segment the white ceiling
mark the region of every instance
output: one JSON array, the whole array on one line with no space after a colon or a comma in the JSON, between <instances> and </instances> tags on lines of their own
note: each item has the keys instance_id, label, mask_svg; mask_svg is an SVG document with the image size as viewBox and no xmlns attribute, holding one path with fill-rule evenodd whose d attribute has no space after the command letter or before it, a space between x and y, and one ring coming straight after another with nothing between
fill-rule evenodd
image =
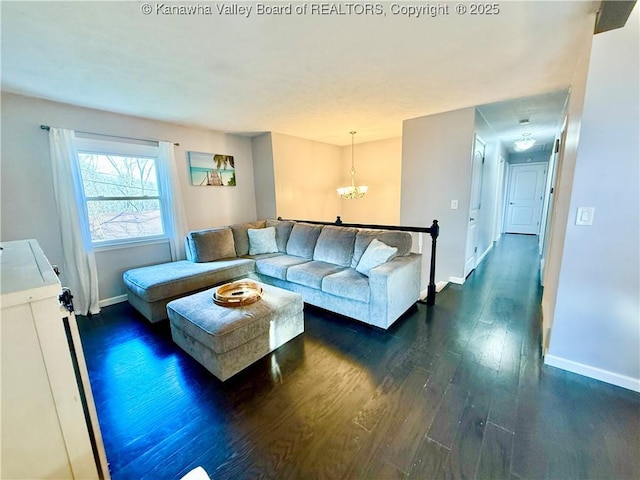
<instances>
[{"instance_id":1,"label":"white ceiling","mask_svg":"<svg viewBox=\"0 0 640 480\"><path fill-rule=\"evenodd\" d=\"M350 144L349 130L357 130L359 142L399 136L405 119L466 107L567 90L577 61L576 53L592 30L597 2L501 1L499 15L487 16L456 15L453 3L439 2L450 7L449 16L409 18L391 13L391 2L383 2L384 15L256 15L254 3L242 3L254 7L249 17L218 15L215 3L200 2L213 8L213 15L184 16L141 13L142 2L2 2L2 90L99 109L224 131L250 134L268 130L339 145ZM484 107L482 111L490 122L515 135L512 122L524 112L532 118L542 117L542 106L526 100ZM556 125L559 112L550 113Z\"/></svg>"},{"instance_id":2,"label":"white ceiling","mask_svg":"<svg viewBox=\"0 0 640 480\"><path fill-rule=\"evenodd\" d=\"M500 138L510 152L514 152L513 142L521 138L525 134L529 134L537 142L529 151L538 151L551 150L557 133L561 127L564 117L565 105L568 99L568 89L559 91L540 95L484 105L477 107L481 114L494 130L500 134ZM522 120L529 120L527 125L519 124Z\"/></svg>"}]
</instances>

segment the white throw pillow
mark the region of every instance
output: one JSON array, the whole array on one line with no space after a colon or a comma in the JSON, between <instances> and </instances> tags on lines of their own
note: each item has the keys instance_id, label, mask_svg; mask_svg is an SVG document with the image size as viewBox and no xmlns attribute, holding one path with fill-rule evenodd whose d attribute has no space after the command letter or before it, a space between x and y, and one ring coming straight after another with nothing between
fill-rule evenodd
<instances>
[{"instance_id":1,"label":"white throw pillow","mask_svg":"<svg viewBox=\"0 0 640 480\"><path fill-rule=\"evenodd\" d=\"M383 264L391 260L397 256L398 248L389 246L382 242L374 238L370 243L358 263L355 270L364 275L369 276L369 271L374 268Z\"/></svg>"},{"instance_id":2,"label":"white throw pillow","mask_svg":"<svg viewBox=\"0 0 640 480\"><path fill-rule=\"evenodd\" d=\"M255 255L278 252L275 227L266 227L268 228L252 229L247 230L249 238L249 255Z\"/></svg>"}]
</instances>

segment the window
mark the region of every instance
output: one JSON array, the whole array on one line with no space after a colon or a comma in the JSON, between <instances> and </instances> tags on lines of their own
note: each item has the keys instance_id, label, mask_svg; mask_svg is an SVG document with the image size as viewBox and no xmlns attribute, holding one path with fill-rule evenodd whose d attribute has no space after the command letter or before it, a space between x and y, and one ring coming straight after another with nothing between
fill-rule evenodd
<instances>
[{"instance_id":1,"label":"window","mask_svg":"<svg viewBox=\"0 0 640 480\"><path fill-rule=\"evenodd\" d=\"M163 177L158 174L157 147L142 145L77 138L77 156L81 187L81 199L83 203L89 235L92 243L96 246L166 237L165 219L162 193L163 189L158 180Z\"/></svg>"}]
</instances>

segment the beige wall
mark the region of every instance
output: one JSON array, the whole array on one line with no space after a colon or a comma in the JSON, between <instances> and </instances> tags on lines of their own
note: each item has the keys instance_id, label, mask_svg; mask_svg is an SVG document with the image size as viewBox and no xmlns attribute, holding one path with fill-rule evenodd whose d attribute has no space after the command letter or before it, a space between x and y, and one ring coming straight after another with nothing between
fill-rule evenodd
<instances>
[{"instance_id":1,"label":"beige wall","mask_svg":"<svg viewBox=\"0 0 640 480\"><path fill-rule=\"evenodd\" d=\"M79 107L2 92L2 110L1 221L0 240L5 241L32 238L38 240L50 261L62 266L61 236L54 196L47 132L38 128L41 124L96 133L145 139L167 140L180 143L175 152L189 230L255 220L256 216L251 139L244 137ZM123 271L132 267L170 261L169 250L166 243L134 247L120 248L96 252L99 275L99 296L103 300L124 294L121 276ZM189 150L234 155L237 173L237 187L209 187L191 186L189 180L187 154Z\"/></svg>"},{"instance_id":2,"label":"beige wall","mask_svg":"<svg viewBox=\"0 0 640 480\"><path fill-rule=\"evenodd\" d=\"M364 143L355 145L356 182L360 185L368 185L370 189L366 196L357 200L344 200L337 195L336 188L350 184L351 145L342 147L277 133L268 133L252 138L255 179L256 205L259 219L277 217L334 222L338 214L347 223L398 224L400 217L400 189L402 158L402 139L398 138Z\"/></svg>"},{"instance_id":3,"label":"beige wall","mask_svg":"<svg viewBox=\"0 0 640 480\"><path fill-rule=\"evenodd\" d=\"M342 220L347 223L360 223L390 225L398 225L400 221L400 191L402 164L402 137L385 140L355 144L354 155L357 185L369 185L369 191L363 198L356 200L339 199L342 213ZM351 145L342 148L342 161L340 186L350 186L351 152Z\"/></svg>"},{"instance_id":4,"label":"beige wall","mask_svg":"<svg viewBox=\"0 0 640 480\"><path fill-rule=\"evenodd\" d=\"M341 148L337 146L271 132L276 205L276 215L285 218L326 221L335 221L336 215L340 215L340 202L335 190L340 181Z\"/></svg>"}]
</instances>

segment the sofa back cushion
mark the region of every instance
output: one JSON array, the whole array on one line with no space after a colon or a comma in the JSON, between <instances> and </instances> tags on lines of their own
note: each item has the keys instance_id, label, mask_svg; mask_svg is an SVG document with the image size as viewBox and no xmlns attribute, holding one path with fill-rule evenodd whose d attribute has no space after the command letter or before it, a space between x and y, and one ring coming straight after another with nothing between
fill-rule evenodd
<instances>
[{"instance_id":1,"label":"sofa back cushion","mask_svg":"<svg viewBox=\"0 0 640 480\"><path fill-rule=\"evenodd\" d=\"M266 227L275 227L276 231L276 241L278 248L278 252L286 253L287 243L289 239L293 226L295 222L290 221L270 220L266 220Z\"/></svg>"},{"instance_id":2,"label":"sofa back cushion","mask_svg":"<svg viewBox=\"0 0 640 480\"><path fill-rule=\"evenodd\" d=\"M199 263L208 262L226 258L235 258L236 254L233 235L230 227L222 227L221 228L209 229L189 232L188 238L188 243L190 247L192 261Z\"/></svg>"},{"instance_id":3,"label":"sofa back cushion","mask_svg":"<svg viewBox=\"0 0 640 480\"><path fill-rule=\"evenodd\" d=\"M398 249L397 256L408 256L411 252L412 240L411 233L399 231L379 230L359 229L355 241L353 257L351 263L351 268L356 268L363 254L373 239L376 238L387 245Z\"/></svg>"},{"instance_id":4,"label":"sofa back cushion","mask_svg":"<svg viewBox=\"0 0 640 480\"><path fill-rule=\"evenodd\" d=\"M248 223L232 225L230 227L232 231L233 235L235 250L237 256L243 256L249 254L249 246L248 229L258 229L266 227L266 221L262 220Z\"/></svg>"},{"instance_id":5,"label":"sofa back cushion","mask_svg":"<svg viewBox=\"0 0 640 480\"><path fill-rule=\"evenodd\" d=\"M314 225L302 223L295 223L291 231L286 247L286 254L308 259L312 259L317 240L322 229L322 225Z\"/></svg>"},{"instance_id":6,"label":"sofa back cushion","mask_svg":"<svg viewBox=\"0 0 640 480\"><path fill-rule=\"evenodd\" d=\"M357 231L356 228L331 226L325 226L322 230L318 238L313 255L313 260L324 262L346 267L350 267L353 254L355 239Z\"/></svg>"}]
</instances>

